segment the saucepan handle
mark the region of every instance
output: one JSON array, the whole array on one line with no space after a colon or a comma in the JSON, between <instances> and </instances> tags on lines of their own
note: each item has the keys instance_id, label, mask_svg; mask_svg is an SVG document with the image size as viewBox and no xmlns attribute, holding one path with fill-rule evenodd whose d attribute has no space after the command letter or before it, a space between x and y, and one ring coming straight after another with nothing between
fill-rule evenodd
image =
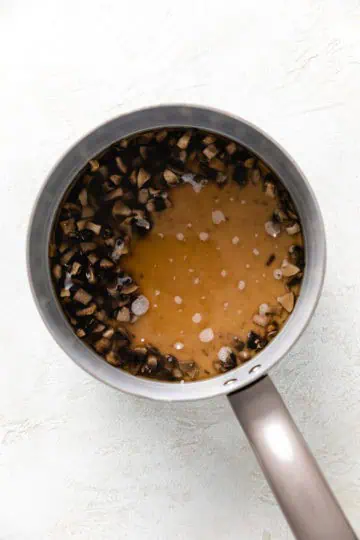
<instances>
[{"instance_id":1,"label":"saucepan handle","mask_svg":"<svg viewBox=\"0 0 360 540\"><path fill-rule=\"evenodd\" d=\"M319 467L270 378L266 376L250 386L229 395L229 400L234 411L248 438L273 492L297 540L356 540L357 538L325 479Z\"/></svg>"}]
</instances>

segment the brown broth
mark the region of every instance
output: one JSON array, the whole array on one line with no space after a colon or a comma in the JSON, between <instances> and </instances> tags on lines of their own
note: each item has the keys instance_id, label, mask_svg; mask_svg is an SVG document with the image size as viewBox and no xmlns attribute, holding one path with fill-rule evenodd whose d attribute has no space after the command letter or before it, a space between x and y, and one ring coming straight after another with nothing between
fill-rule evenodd
<instances>
[{"instance_id":1,"label":"brown broth","mask_svg":"<svg viewBox=\"0 0 360 540\"><path fill-rule=\"evenodd\" d=\"M154 227L148 236L138 240L131 255L124 258L123 267L135 278L151 305L150 311L132 325L136 345L151 343L162 351L176 355L180 362L194 360L199 364L201 378L218 374L213 365L220 347L230 344L235 335L246 341L247 332L254 329L263 336L264 329L254 326L252 318L262 303L277 304L277 297L286 293L284 282L274 278L273 273L287 255L289 247L294 243L294 238L284 233L275 239L265 233L264 224L275 209L276 201L266 196L259 186L248 184L243 190L233 183L221 188L213 184L206 185L200 193L195 193L191 186L182 186L172 191L173 207L156 216ZM215 336L210 343L202 343L198 337L201 330L208 327L213 329ZM212 222L212 210L222 210L227 221L216 225ZM193 323L192 316L199 312L202 317L201 323ZM202 231L210 234L207 241L200 240L199 235ZM265 265L272 253L276 258L270 266ZM177 351L173 345L179 342L185 345L183 349ZM240 280L245 281L245 289L239 291L238 284ZM182 242L175 236L181 232L185 238ZM182 298L182 304L175 304L175 296ZM239 243L235 245L231 242L234 237L239 237ZM286 312L281 317L282 322L287 319Z\"/></svg>"}]
</instances>

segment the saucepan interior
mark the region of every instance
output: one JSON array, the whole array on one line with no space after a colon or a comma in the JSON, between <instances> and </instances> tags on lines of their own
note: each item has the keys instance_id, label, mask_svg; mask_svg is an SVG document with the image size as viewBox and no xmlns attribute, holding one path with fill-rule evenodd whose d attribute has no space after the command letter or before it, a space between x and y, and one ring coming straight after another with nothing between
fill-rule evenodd
<instances>
[{"instance_id":1,"label":"saucepan interior","mask_svg":"<svg viewBox=\"0 0 360 540\"><path fill-rule=\"evenodd\" d=\"M285 355L304 330L315 308L321 291L325 269L326 246L323 222L316 199L307 181L299 169L285 151L267 135L243 120L212 109L182 105L155 107L134 112L117 118L101 126L86 136L65 154L48 177L36 202L29 230L27 252L29 277L34 297L43 320L58 344L79 366L98 379L120 390L149 398L163 400L188 400L204 398L227 393L245 386L262 376ZM56 299L52 284L48 260L48 246L50 233L59 203L76 175L91 158L121 138L143 131L166 127L193 127L223 135L249 149L273 169L290 193L295 203L302 225L305 243L306 267L300 296L293 312L277 337L260 353L245 364L227 373L210 379L184 384L160 382L131 375L124 371L111 366L75 336Z\"/></svg>"}]
</instances>

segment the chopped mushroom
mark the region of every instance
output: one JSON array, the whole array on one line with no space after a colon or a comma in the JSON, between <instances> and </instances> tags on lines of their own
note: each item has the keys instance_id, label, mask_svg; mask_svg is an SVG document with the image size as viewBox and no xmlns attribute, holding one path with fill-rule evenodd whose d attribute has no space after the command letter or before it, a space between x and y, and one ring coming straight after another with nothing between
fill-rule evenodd
<instances>
[{"instance_id":1,"label":"chopped mushroom","mask_svg":"<svg viewBox=\"0 0 360 540\"><path fill-rule=\"evenodd\" d=\"M259 314L262 315L268 315L270 312L270 306L268 304L264 303L259 306Z\"/></svg>"},{"instance_id":2,"label":"chopped mushroom","mask_svg":"<svg viewBox=\"0 0 360 540\"><path fill-rule=\"evenodd\" d=\"M84 218L88 218L94 216L95 212L90 206L83 207L81 217Z\"/></svg>"},{"instance_id":3,"label":"chopped mushroom","mask_svg":"<svg viewBox=\"0 0 360 540\"><path fill-rule=\"evenodd\" d=\"M85 188L81 190L78 197L80 202L82 206L82 207L86 207L88 203L87 192L87 191Z\"/></svg>"},{"instance_id":4,"label":"chopped mushroom","mask_svg":"<svg viewBox=\"0 0 360 540\"><path fill-rule=\"evenodd\" d=\"M235 167L233 171L233 178L234 180L239 186L243 187L247 185L248 181L248 171L242 163L238 163Z\"/></svg>"},{"instance_id":5,"label":"chopped mushroom","mask_svg":"<svg viewBox=\"0 0 360 540\"><path fill-rule=\"evenodd\" d=\"M213 157L209 162L209 167L211 167L211 168L221 172L224 172L226 169L225 163L220 159L216 157Z\"/></svg>"},{"instance_id":6,"label":"chopped mushroom","mask_svg":"<svg viewBox=\"0 0 360 540\"><path fill-rule=\"evenodd\" d=\"M99 341L95 342L95 348L98 353L103 353L109 350L109 349L111 345L111 341L108 339L104 337L102 337Z\"/></svg>"},{"instance_id":7,"label":"chopped mushroom","mask_svg":"<svg viewBox=\"0 0 360 540\"><path fill-rule=\"evenodd\" d=\"M253 157L249 158L244 161L244 165L246 168L251 169L254 167L255 163L255 159L256 158Z\"/></svg>"},{"instance_id":8,"label":"chopped mushroom","mask_svg":"<svg viewBox=\"0 0 360 540\"><path fill-rule=\"evenodd\" d=\"M181 149L183 150L186 149L189 143L191 138L191 134L190 132L186 132L177 142L177 146Z\"/></svg>"},{"instance_id":9,"label":"chopped mushroom","mask_svg":"<svg viewBox=\"0 0 360 540\"><path fill-rule=\"evenodd\" d=\"M239 353L239 357L241 360L241 361L245 362L249 360L251 356L249 352L247 351L243 351Z\"/></svg>"},{"instance_id":10,"label":"chopped mushroom","mask_svg":"<svg viewBox=\"0 0 360 540\"><path fill-rule=\"evenodd\" d=\"M115 332L116 331L112 328L108 328L108 329L104 331L103 336L104 338L111 339L113 336Z\"/></svg>"},{"instance_id":11,"label":"chopped mushroom","mask_svg":"<svg viewBox=\"0 0 360 540\"><path fill-rule=\"evenodd\" d=\"M55 244L50 244L49 247L49 257L52 258L56 256L57 254L57 248Z\"/></svg>"},{"instance_id":12,"label":"chopped mushroom","mask_svg":"<svg viewBox=\"0 0 360 540\"><path fill-rule=\"evenodd\" d=\"M147 359L147 364L153 369L155 369L158 365L158 361L157 357L154 354L150 354Z\"/></svg>"},{"instance_id":13,"label":"chopped mushroom","mask_svg":"<svg viewBox=\"0 0 360 540\"><path fill-rule=\"evenodd\" d=\"M227 180L227 175L224 174L220 172L219 171L216 177L216 183L219 185L223 185Z\"/></svg>"},{"instance_id":14,"label":"chopped mushroom","mask_svg":"<svg viewBox=\"0 0 360 540\"><path fill-rule=\"evenodd\" d=\"M118 167L122 173L126 174L128 169L124 162L120 156L117 156L115 160Z\"/></svg>"},{"instance_id":15,"label":"chopped mushroom","mask_svg":"<svg viewBox=\"0 0 360 540\"><path fill-rule=\"evenodd\" d=\"M76 330L76 335L80 338L84 337L85 335L86 337L86 332L81 328L80 328Z\"/></svg>"},{"instance_id":16,"label":"chopped mushroom","mask_svg":"<svg viewBox=\"0 0 360 540\"><path fill-rule=\"evenodd\" d=\"M288 222L288 217L286 213L281 209L280 210L279 208L275 210L273 214L273 221L279 223L285 223L287 220Z\"/></svg>"},{"instance_id":17,"label":"chopped mushroom","mask_svg":"<svg viewBox=\"0 0 360 540\"><path fill-rule=\"evenodd\" d=\"M274 261L276 257L275 254L271 254L268 258L266 262L266 266L270 266Z\"/></svg>"},{"instance_id":18,"label":"chopped mushroom","mask_svg":"<svg viewBox=\"0 0 360 540\"><path fill-rule=\"evenodd\" d=\"M74 300L85 305L88 305L92 299L94 297L83 289L81 287L74 295Z\"/></svg>"},{"instance_id":19,"label":"chopped mushroom","mask_svg":"<svg viewBox=\"0 0 360 540\"><path fill-rule=\"evenodd\" d=\"M98 333L102 333L105 329L106 328L104 324L100 323L98 323L92 330L92 332L93 334Z\"/></svg>"},{"instance_id":20,"label":"chopped mushroom","mask_svg":"<svg viewBox=\"0 0 360 540\"><path fill-rule=\"evenodd\" d=\"M65 252L69 247L68 243L67 242L63 242L59 245L58 249L61 254ZM289 253L290 251L290 249L292 248L289 248ZM56 251L54 255L55 257L56 253ZM290 246L292 247L294 246ZM294 247L296 247L295 245Z\"/></svg>"},{"instance_id":21,"label":"chopped mushroom","mask_svg":"<svg viewBox=\"0 0 360 540\"><path fill-rule=\"evenodd\" d=\"M83 242L79 244L83 253L87 253L96 249L97 245L95 242Z\"/></svg>"},{"instance_id":22,"label":"chopped mushroom","mask_svg":"<svg viewBox=\"0 0 360 540\"><path fill-rule=\"evenodd\" d=\"M134 282L127 285L125 285L122 289L121 291L123 295L124 294L129 295L135 292L139 289L139 286Z\"/></svg>"},{"instance_id":23,"label":"chopped mushroom","mask_svg":"<svg viewBox=\"0 0 360 540\"><path fill-rule=\"evenodd\" d=\"M105 356L106 361L110 364L117 367L121 365L121 361L118 354L117 354L113 351L109 351Z\"/></svg>"},{"instance_id":24,"label":"chopped mushroom","mask_svg":"<svg viewBox=\"0 0 360 540\"><path fill-rule=\"evenodd\" d=\"M265 339L260 336L260 335L253 331L248 332L247 347L249 349L256 350L260 350L264 348L266 344L267 343Z\"/></svg>"},{"instance_id":25,"label":"chopped mushroom","mask_svg":"<svg viewBox=\"0 0 360 540\"><path fill-rule=\"evenodd\" d=\"M217 147L213 144L209 144L203 151L204 155L210 160L217 155L218 151Z\"/></svg>"},{"instance_id":26,"label":"chopped mushroom","mask_svg":"<svg viewBox=\"0 0 360 540\"><path fill-rule=\"evenodd\" d=\"M290 277L295 275L300 272L300 268L299 268L295 265L291 263L286 259L285 258L281 265L282 275L285 277Z\"/></svg>"},{"instance_id":27,"label":"chopped mushroom","mask_svg":"<svg viewBox=\"0 0 360 540\"><path fill-rule=\"evenodd\" d=\"M267 337L271 339L276 336L279 330L279 326L277 322L276 321L272 321L267 327L267 334L266 332Z\"/></svg>"},{"instance_id":28,"label":"chopped mushroom","mask_svg":"<svg viewBox=\"0 0 360 540\"><path fill-rule=\"evenodd\" d=\"M183 374L181 370L177 367L175 367L174 369L173 367L172 374L175 379L181 379L183 376Z\"/></svg>"},{"instance_id":29,"label":"chopped mushroom","mask_svg":"<svg viewBox=\"0 0 360 540\"><path fill-rule=\"evenodd\" d=\"M118 187L109 192L104 198L105 201L108 201L113 200L119 198L123 195L123 189L120 187Z\"/></svg>"},{"instance_id":30,"label":"chopped mushroom","mask_svg":"<svg viewBox=\"0 0 360 540\"><path fill-rule=\"evenodd\" d=\"M145 146L140 146L139 151L140 154L143 159L146 160L148 155L148 148Z\"/></svg>"},{"instance_id":31,"label":"chopped mushroom","mask_svg":"<svg viewBox=\"0 0 360 540\"><path fill-rule=\"evenodd\" d=\"M172 171L169 169L165 169L164 173L163 173L165 181L170 185L172 185L178 183L179 179L177 175Z\"/></svg>"},{"instance_id":32,"label":"chopped mushroom","mask_svg":"<svg viewBox=\"0 0 360 540\"><path fill-rule=\"evenodd\" d=\"M76 248L74 248L64 253L60 260L61 264L65 265L69 263L72 258L76 253L77 252Z\"/></svg>"},{"instance_id":33,"label":"chopped mushroom","mask_svg":"<svg viewBox=\"0 0 360 540\"><path fill-rule=\"evenodd\" d=\"M99 235L101 231L101 225L92 222L88 222L86 226L86 230L87 229L93 232L94 232L95 235Z\"/></svg>"},{"instance_id":34,"label":"chopped mushroom","mask_svg":"<svg viewBox=\"0 0 360 540\"><path fill-rule=\"evenodd\" d=\"M111 257L113 261L117 262L120 258L123 255L128 253L128 248L124 240L120 238L116 240L114 249L112 252Z\"/></svg>"},{"instance_id":35,"label":"chopped mushroom","mask_svg":"<svg viewBox=\"0 0 360 540\"><path fill-rule=\"evenodd\" d=\"M265 184L265 193L268 197L273 198L275 198L276 195L275 186L273 183L269 182Z\"/></svg>"},{"instance_id":36,"label":"chopped mushroom","mask_svg":"<svg viewBox=\"0 0 360 540\"><path fill-rule=\"evenodd\" d=\"M255 324L262 327L266 327L268 325L269 321L269 317L265 316L267 315L255 314L252 319Z\"/></svg>"},{"instance_id":37,"label":"chopped mushroom","mask_svg":"<svg viewBox=\"0 0 360 540\"><path fill-rule=\"evenodd\" d=\"M89 284L95 284L96 282L96 277L93 268L89 268L86 273L86 277Z\"/></svg>"},{"instance_id":38,"label":"chopped mushroom","mask_svg":"<svg viewBox=\"0 0 360 540\"><path fill-rule=\"evenodd\" d=\"M60 297L64 298L66 297L70 297L71 295L70 290L63 288L60 293Z\"/></svg>"},{"instance_id":39,"label":"chopped mushroom","mask_svg":"<svg viewBox=\"0 0 360 540\"><path fill-rule=\"evenodd\" d=\"M87 257L90 263L94 265L99 259L99 257L94 253L90 253Z\"/></svg>"},{"instance_id":40,"label":"chopped mushroom","mask_svg":"<svg viewBox=\"0 0 360 540\"><path fill-rule=\"evenodd\" d=\"M114 263L108 259L104 258L102 259L101 259L99 264L101 268L108 269L113 267L114 265Z\"/></svg>"},{"instance_id":41,"label":"chopped mushroom","mask_svg":"<svg viewBox=\"0 0 360 540\"><path fill-rule=\"evenodd\" d=\"M111 182L117 186L121 183L122 177L119 175L110 175L110 178Z\"/></svg>"},{"instance_id":42,"label":"chopped mushroom","mask_svg":"<svg viewBox=\"0 0 360 540\"><path fill-rule=\"evenodd\" d=\"M75 231L75 220L72 218L69 219L64 221L60 221L60 225L65 235L69 235L71 233Z\"/></svg>"},{"instance_id":43,"label":"chopped mushroom","mask_svg":"<svg viewBox=\"0 0 360 540\"><path fill-rule=\"evenodd\" d=\"M216 136L213 134L209 134L205 136L203 140L202 139L203 144L208 145L212 144L212 143L216 142Z\"/></svg>"},{"instance_id":44,"label":"chopped mushroom","mask_svg":"<svg viewBox=\"0 0 360 540\"><path fill-rule=\"evenodd\" d=\"M81 219L76 222L76 226L79 231L81 231L85 229L88 222L88 219Z\"/></svg>"},{"instance_id":45,"label":"chopped mushroom","mask_svg":"<svg viewBox=\"0 0 360 540\"><path fill-rule=\"evenodd\" d=\"M150 180L151 176L151 174L144 169L142 168L140 168L138 172L137 179L137 184L140 189L143 187L145 183L146 183Z\"/></svg>"},{"instance_id":46,"label":"chopped mushroom","mask_svg":"<svg viewBox=\"0 0 360 540\"><path fill-rule=\"evenodd\" d=\"M83 317L81 316L86 316L93 315L95 312L97 308L96 304L94 303L93 303L88 306L84 308L77 311L76 314L78 316Z\"/></svg>"},{"instance_id":47,"label":"chopped mushroom","mask_svg":"<svg viewBox=\"0 0 360 540\"><path fill-rule=\"evenodd\" d=\"M149 192L146 188L142 188L144 189L139 190L138 195L138 200L140 204L144 204L148 201L149 197Z\"/></svg>"},{"instance_id":48,"label":"chopped mushroom","mask_svg":"<svg viewBox=\"0 0 360 540\"><path fill-rule=\"evenodd\" d=\"M291 313L294 307L295 300L294 293L290 292L286 294L277 298L277 300L288 313Z\"/></svg>"},{"instance_id":49,"label":"chopped mushroom","mask_svg":"<svg viewBox=\"0 0 360 540\"><path fill-rule=\"evenodd\" d=\"M166 138L168 133L167 130L161 130L156 134L156 138L155 136L157 142L161 142Z\"/></svg>"},{"instance_id":50,"label":"chopped mushroom","mask_svg":"<svg viewBox=\"0 0 360 540\"><path fill-rule=\"evenodd\" d=\"M91 170L92 172L96 172L99 168L100 165L99 164L98 160L94 159L93 159L89 161L89 166L90 164Z\"/></svg>"},{"instance_id":51,"label":"chopped mushroom","mask_svg":"<svg viewBox=\"0 0 360 540\"><path fill-rule=\"evenodd\" d=\"M58 281L61 279L62 273L62 269L60 265L58 264L57 264L53 267L52 272L52 273L55 279Z\"/></svg>"},{"instance_id":52,"label":"chopped mushroom","mask_svg":"<svg viewBox=\"0 0 360 540\"><path fill-rule=\"evenodd\" d=\"M121 200L116 200L116 203L115 201L112 211L112 215L113 213L114 217L119 216L129 216L131 213L131 211L129 207L124 204Z\"/></svg>"},{"instance_id":53,"label":"chopped mushroom","mask_svg":"<svg viewBox=\"0 0 360 540\"><path fill-rule=\"evenodd\" d=\"M277 223L273 221L267 221L265 224L265 230L267 234L275 238L280 235L281 230L280 225Z\"/></svg>"},{"instance_id":54,"label":"chopped mushroom","mask_svg":"<svg viewBox=\"0 0 360 540\"><path fill-rule=\"evenodd\" d=\"M286 228L286 232L290 235L294 235L300 232L300 227L299 223L295 222L295 223L287 227Z\"/></svg>"},{"instance_id":55,"label":"chopped mushroom","mask_svg":"<svg viewBox=\"0 0 360 540\"><path fill-rule=\"evenodd\" d=\"M120 308L116 317L119 322L129 322L130 320L130 312L129 308L125 307Z\"/></svg>"},{"instance_id":56,"label":"chopped mushroom","mask_svg":"<svg viewBox=\"0 0 360 540\"><path fill-rule=\"evenodd\" d=\"M251 182L255 185L259 183L261 179L261 174L259 169L257 168L255 168L251 170L250 175Z\"/></svg>"},{"instance_id":57,"label":"chopped mushroom","mask_svg":"<svg viewBox=\"0 0 360 540\"><path fill-rule=\"evenodd\" d=\"M229 155L233 155L236 151L237 149L236 144L235 142L231 142L226 146L226 150Z\"/></svg>"}]
</instances>

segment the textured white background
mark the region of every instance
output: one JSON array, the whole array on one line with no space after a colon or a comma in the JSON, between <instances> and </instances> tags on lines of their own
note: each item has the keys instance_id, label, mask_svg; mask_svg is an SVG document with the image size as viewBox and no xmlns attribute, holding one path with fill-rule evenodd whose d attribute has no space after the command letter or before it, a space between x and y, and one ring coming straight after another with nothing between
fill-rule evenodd
<instances>
[{"instance_id":1,"label":"textured white background","mask_svg":"<svg viewBox=\"0 0 360 540\"><path fill-rule=\"evenodd\" d=\"M293 538L262 476L245 439L224 398L191 404L151 403L115 392L85 375L62 353L42 325L30 296L25 269L25 238L30 209L47 172L67 148L92 128L115 115L150 104L168 102L193 102L225 109L258 124L288 149L309 178L323 210L328 238L328 270L323 296L309 329L273 376L356 530L360 533L360 247L359 243L360 193L359 161L360 157L360 3L354 0L289 0L221 2L136 2L75 0L0 0L0 176L1 278L0 341L0 540L87 539L181 540L283 540Z\"/></svg>"}]
</instances>

